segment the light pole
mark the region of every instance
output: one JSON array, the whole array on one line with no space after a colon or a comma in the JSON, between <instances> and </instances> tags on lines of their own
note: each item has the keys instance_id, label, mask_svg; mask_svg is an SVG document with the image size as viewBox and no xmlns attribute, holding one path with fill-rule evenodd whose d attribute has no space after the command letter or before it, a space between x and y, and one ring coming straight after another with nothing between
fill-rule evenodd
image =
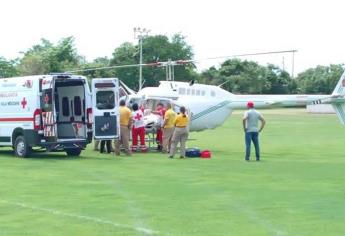
<instances>
[{"instance_id":1,"label":"light pole","mask_svg":"<svg viewBox=\"0 0 345 236\"><path fill-rule=\"evenodd\" d=\"M139 40L140 55L139 62L139 90L141 90L142 86L142 63L143 65L142 58L142 44L143 38L147 36L150 31L151 30L149 30L145 28L135 27L134 30L134 38Z\"/></svg>"},{"instance_id":2,"label":"light pole","mask_svg":"<svg viewBox=\"0 0 345 236\"><path fill-rule=\"evenodd\" d=\"M292 73L292 79L294 79L294 71L295 57L295 52L297 52L297 50L293 50L292 53L292 70L291 75Z\"/></svg>"}]
</instances>

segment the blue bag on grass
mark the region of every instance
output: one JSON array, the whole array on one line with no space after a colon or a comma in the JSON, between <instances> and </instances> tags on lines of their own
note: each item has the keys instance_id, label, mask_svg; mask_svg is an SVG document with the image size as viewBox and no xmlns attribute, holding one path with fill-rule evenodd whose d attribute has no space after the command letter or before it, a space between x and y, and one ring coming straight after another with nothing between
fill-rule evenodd
<instances>
[{"instance_id":1,"label":"blue bag on grass","mask_svg":"<svg viewBox=\"0 0 345 236\"><path fill-rule=\"evenodd\" d=\"M195 147L194 148L190 148L186 149L186 157L192 157L190 158L196 157L200 157L200 149Z\"/></svg>"}]
</instances>

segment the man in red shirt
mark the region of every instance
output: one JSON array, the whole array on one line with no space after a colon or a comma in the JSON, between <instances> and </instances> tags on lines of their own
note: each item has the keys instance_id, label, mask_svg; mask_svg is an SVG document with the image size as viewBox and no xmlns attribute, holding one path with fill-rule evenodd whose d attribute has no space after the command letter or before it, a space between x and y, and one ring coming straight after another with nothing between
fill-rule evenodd
<instances>
[{"instance_id":1,"label":"man in red shirt","mask_svg":"<svg viewBox=\"0 0 345 236\"><path fill-rule=\"evenodd\" d=\"M158 129L157 127L156 139L157 145L158 143L157 150L160 151L162 150L163 136L162 128L161 127L163 123L164 117L166 110L164 107L165 106L161 103L158 103L155 111L151 112L153 113L159 116L160 116L160 123Z\"/></svg>"}]
</instances>

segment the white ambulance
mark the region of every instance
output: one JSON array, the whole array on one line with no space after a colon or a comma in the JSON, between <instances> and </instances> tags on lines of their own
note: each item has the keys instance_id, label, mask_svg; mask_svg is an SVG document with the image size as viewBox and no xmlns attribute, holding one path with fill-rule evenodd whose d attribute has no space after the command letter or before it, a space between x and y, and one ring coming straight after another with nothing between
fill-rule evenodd
<instances>
[{"instance_id":1,"label":"white ambulance","mask_svg":"<svg viewBox=\"0 0 345 236\"><path fill-rule=\"evenodd\" d=\"M86 77L67 74L50 74L52 75L30 76L0 79L0 146L12 146L14 150L15 155L19 157L27 157L32 150L32 147L40 147L50 151L65 151L67 155L78 156L88 143L92 142L92 98Z\"/></svg>"}]
</instances>

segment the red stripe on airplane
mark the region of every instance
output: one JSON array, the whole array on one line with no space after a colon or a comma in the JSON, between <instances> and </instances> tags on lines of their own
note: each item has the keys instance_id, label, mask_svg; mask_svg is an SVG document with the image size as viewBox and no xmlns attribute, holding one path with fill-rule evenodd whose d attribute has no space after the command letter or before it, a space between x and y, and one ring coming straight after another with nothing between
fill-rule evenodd
<instances>
[{"instance_id":1,"label":"red stripe on airplane","mask_svg":"<svg viewBox=\"0 0 345 236\"><path fill-rule=\"evenodd\" d=\"M345 87L345 79L343 79L342 82L342 86Z\"/></svg>"}]
</instances>

